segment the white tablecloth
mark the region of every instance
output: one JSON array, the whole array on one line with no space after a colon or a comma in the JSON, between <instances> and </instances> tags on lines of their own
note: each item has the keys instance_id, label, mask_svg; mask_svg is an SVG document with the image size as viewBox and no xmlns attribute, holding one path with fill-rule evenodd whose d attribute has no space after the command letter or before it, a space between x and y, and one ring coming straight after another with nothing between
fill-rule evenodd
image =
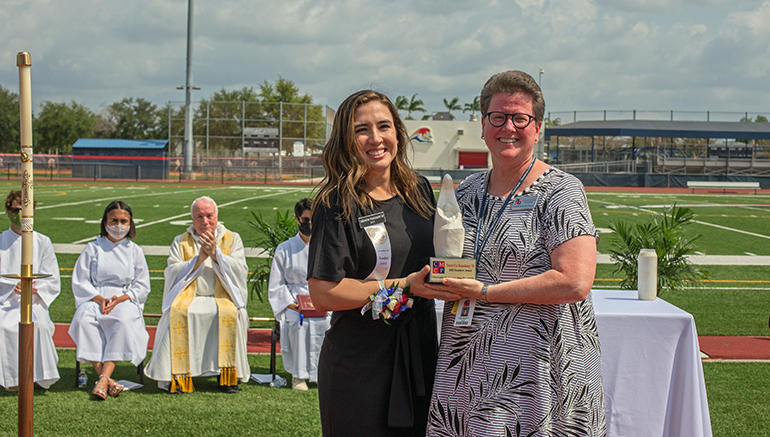
<instances>
[{"instance_id":1,"label":"white tablecloth","mask_svg":"<svg viewBox=\"0 0 770 437\"><path fill-rule=\"evenodd\" d=\"M692 315L660 299L653 301L637 300L637 291L593 290L593 299L602 354L602 364L608 436L630 436L641 437L664 436L712 436L710 419L696 329Z\"/></svg>"}]
</instances>

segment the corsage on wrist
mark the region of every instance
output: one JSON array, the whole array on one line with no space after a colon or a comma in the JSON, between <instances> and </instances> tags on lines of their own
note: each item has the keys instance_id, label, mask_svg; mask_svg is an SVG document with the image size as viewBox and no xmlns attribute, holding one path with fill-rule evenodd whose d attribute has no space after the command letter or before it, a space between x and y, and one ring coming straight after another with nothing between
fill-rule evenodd
<instances>
[{"instance_id":1,"label":"corsage on wrist","mask_svg":"<svg viewBox=\"0 0 770 437\"><path fill-rule=\"evenodd\" d=\"M381 317L386 324L389 319L395 319L404 311L412 307L414 299L410 297L408 293L409 285L405 289L398 287L398 283L392 283L390 287L386 288L383 281L378 281L380 288L377 292L369 296L369 301L361 310L362 315L371 308L372 317L375 321Z\"/></svg>"}]
</instances>

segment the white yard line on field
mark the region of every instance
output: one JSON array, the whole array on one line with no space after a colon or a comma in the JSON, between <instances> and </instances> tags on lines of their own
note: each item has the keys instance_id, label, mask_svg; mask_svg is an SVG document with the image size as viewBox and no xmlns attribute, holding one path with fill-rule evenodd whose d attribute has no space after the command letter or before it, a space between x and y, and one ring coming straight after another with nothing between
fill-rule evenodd
<instances>
[{"instance_id":1,"label":"white yard line on field","mask_svg":"<svg viewBox=\"0 0 770 437\"><path fill-rule=\"evenodd\" d=\"M770 236L728 227L698 220L692 220L692 223L697 223L703 225L715 227L721 229L735 232L753 236L766 239L770 239ZM625 205L621 205L613 202L603 201L593 199L591 201L599 203L604 203L613 206L616 210L620 207L637 210L648 213L656 213L656 211L649 210L642 207L633 206Z\"/></svg>"},{"instance_id":2,"label":"white yard line on field","mask_svg":"<svg viewBox=\"0 0 770 437\"><path fill-rule=\"evenodd\" d=\"M112 196L110 197L97 199L93 199L76 202L72 202L50 205L43 205L36 208L38 210L66 206L73 206L85 204L115 200L117 196ZM183 190L171 192L155 193L143 193L134 195L120 196L120 199L126 199L140 197L148 197L162 195L169 195L180 194L200 190L200 188L195 188L197 189ZM215 188L219 190L223 188Z\"/></svg>"},{"instance_id":3,"label":"white yard line on field","mask_svg":"<svg viewBox=\"0 0 770 437\"><path fill-rule=\"evenodd\" d=\"M770 256L728 255L688 255L687 258L691 263L698 265L734 265L747 266L751 265L760 266L770 266ZM597 253L597 264L614 264L609 254Z\"/></svg>"}]
</instances>

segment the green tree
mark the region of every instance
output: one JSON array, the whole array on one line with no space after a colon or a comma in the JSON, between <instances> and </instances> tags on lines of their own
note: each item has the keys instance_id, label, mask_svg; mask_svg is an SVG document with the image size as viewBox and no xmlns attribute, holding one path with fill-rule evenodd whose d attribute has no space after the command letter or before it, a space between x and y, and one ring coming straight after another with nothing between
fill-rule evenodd
<instances>
[{"instance_id":1,"label":"green tree","mask_svg":"<svg viewBox=\"0 0 770 437\"><path fill-rule=\"evenodd\" d=\"M451 112L454 110L460 110L462 109L458 102L459 102L459 97L455 97L450 101L448 101L445 97L443 100L444 104L448 111L450 115L450 118L454 119L454 117Z\"/></svg>"},{"instance_id":2,"label":"green tree","mask_svg":"<svg viewBox=\"0 0 770 437\"><path fill-rule=\"evenodd\" d=\"M480 111L480 97L476 96L473 101L474 102L469 103L465 103L463 110L462 108L463 114L467 111L471 111L471 114L475 114L475 113Z\"/></svg>"},{"instance_id":3,"label":"green tree","mask_svg":"<svg viewBox=\"0 0 770 437\"><path fill-rule=\"evenodd\" d=\"M69 104L44 101L41 105L40 111L33 124L35 146L44 149L52 150L57 149L62 152L71 152L71 145L80 138L89 138L93 136L96 120L95 114L88 108L73 101Z\"/></svg>"},{"instance_id":4,"label":"green tree","mask_svg":"<svg viewBox=\"0 0 770 437\"><path fill-rule=\"evenodd\" d=\"M171 129L174 130L174 120L182 119L184 116L184 111L183 107L174 107L170 102L166 102L163 106L158 108L158 113L160 120L156 134L156 139L169 139L170 135L170 130L169 122L171 117ZM181 133L183 136L183 123L182 121Z\"/></svg>"},{"instance_id":5,"label":"green tree","mask_svg":"<svg viewBox=\"0 0 770 437\"><path fill-rule=\"evenodd\" d=\"M396 101L395 99L394 105L398 111L408 111L409 104L409 100L404 96L397 96Z\"/></svg>"},{"instance_id":6,"label":"green tree","mask_svg":"<svg viewBox=\"0 0 770 437\"><path fill-rule=\"evenodd\" d=\"M250 126L248 120L258 120L263 118L263 112L260 103L260 97L253 87L244 87L239 90L228 91L223 88L213 93L209 99L202 99L197 109L194 117L195 121L193 129L194 136L199 137L205 136L207 132L210 138L209 147L213 150L240 150L242 143L242 127L266 127L264 126ZM175 135L183 135L184 127L182 123L180 133ZM208 121L208 131L206 125Z\"/></svg>"},{"instance_id":7,"label":"green tree","mask_svg":"<svg viewBox=\"0 0 770 437\"><path fill-rule=\"evenodd\" d=\"M292 103L312 104L312 96L308 94L300 94L299 89L293 81L285 79L279 75L279 78L274 85L266 81L259 85L261 101L277 103L277 102Z\"/></svg>"},{"instance_id":8,"label":"green tree","mask_svg":"<svg viewBox=\"0 0 770 437\"><path fill-rule=\"evenodd\" d=\"M757 115L754 121L755 122L769 122L768 118L762 115Z\"/></svg>"},{"instance_id":9,"label":"green tree","mask_svg":"<svg viewBox=\"0 0 770 437\"><path fill-rule=\"evenodd\" d=\"M5 153L19 152L20 144L19 96L0 85L0 152Z\"/></svg>"},{"instance_id":10,"label":"green tree","mask_svg":"<svg viewBox=\"0 0 770 437\"><path fill-rule=\"evenodd\" d=\"M424 107L424 103L421 99L417 99L417 92L411 98L408 105L407 110L408 114L407 119L411 120L413 119L411 115L412 112L419 112L423 113L427 112Z\"/></svg>"},{"instance_id":11,"label":"green tree","mask_svg":"<svg viewBox=\"0 0 770 437\"><path fill-rule=\"evenodd\" d=\"M107 107L103 115L106 121L107 129L109 129L108 135L110 138L125 139L158 139L159 132L161 129L161 125L167 123L167 119L162 116L156 105L142 98L135 99L132 97L114 103Z\"/></svg>"},{"instance_id":12,"label":"green tree","mask_svg":"<svg viewBox=\"0 0 770 437\"><path fill-rule=\"evenodd\" d=\"M294 82L280 76L274 85L266 81L259 85L261 101L263 105L264 116L266 120L273 121L275 127L280 127L283 140L281 148L288 155L292 154L294 141L307 137L311 144L306 144L306 148L323 145L313 143L323 143L326 129L324 113L320 105L310 106L314 103L312 96L308 94L301 94L299 89Z\"/></svg>"},{"instance_id":13,"label":"green tree","mask_svg":"<svg viewBox=\"0 0 770 437\"><path fill-rule=\"evenodd\" d=\"M546 117L544 121L544 127L548 128L549 127L553 127L560 126L561 124L561 119L559 118L551 119L547 117Z\"/></svg>"},{"instance_id":14,"label":"green tree","mask_svg":"<svg viewBox=\"0 0 770 437\"><path fill-rule=\"evenodd\" d=\"M259 85L259 91L252 87L245 87L239 90L229 91L222 89L212 94L209 99L203 99L196 110L194 126L194 135L200 137L209 134L209 148L215 150L241 150L243 128L270 128L281 129L282 147L289 155L293 149L293 142L304 138L315 139L319 142L323 142L325 135L325 119L321 106L312 106L312 97L308 94L301 94L294 82L280 77L274 84L265 81ZM172 126L173 135L183 135L183 126Z\"/></svg>"}]
</instances>

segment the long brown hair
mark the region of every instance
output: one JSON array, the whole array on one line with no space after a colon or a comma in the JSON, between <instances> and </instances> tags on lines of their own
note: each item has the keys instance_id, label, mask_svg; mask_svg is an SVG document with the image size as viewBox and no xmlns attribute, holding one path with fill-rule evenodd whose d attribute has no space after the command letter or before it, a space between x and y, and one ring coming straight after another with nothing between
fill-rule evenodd
<instances>
[{"instance_id":1,"label":"long brown hair","mask_svg":"<svg viewBox=\"0 0 770 437\"><path fill-rule=\"evenodd\" d=\"M378 203L365 192L365 178L368 168L357 147L355 133L355 113L358 107L371 102L380 102L388 108L391 114L397 134L398 146L395 158L391 163L390 174L390 187L406 205L422 217L429 218L434 209L421 193L417 175L412 169L407 157L406 146L410 144L405 126L392 102L382 93L370 90L362 90L351 95L340 105L334 119L331 136L322 153L322 162L326 173L315 201L313 211L320 203L326 207L331 206L331 195L336 192L342 209L342 219L347 220L350 216L355 203L365 209L370 210Z\"/></svg>"}]
</instances>

